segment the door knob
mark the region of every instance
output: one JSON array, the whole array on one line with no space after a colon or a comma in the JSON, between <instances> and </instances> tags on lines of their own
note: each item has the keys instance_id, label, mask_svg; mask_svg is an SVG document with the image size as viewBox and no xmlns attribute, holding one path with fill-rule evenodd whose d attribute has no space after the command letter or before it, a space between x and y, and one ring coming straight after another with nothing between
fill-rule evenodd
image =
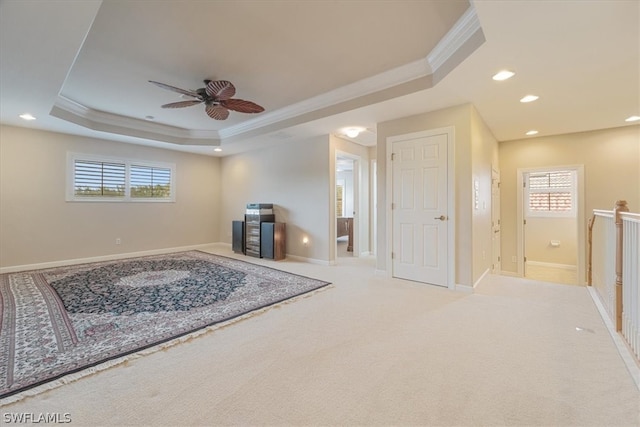
<instances>
[{"instance_id":1,"label":"door knob","mask_svg":"<svg viewBox=\"0 0 640 427\"><path fill-rule=\"evenodd\" d=\"M442 215L438 217L433 218L439 220L444 221L448 218L447 217L443 215Z\"/></svg>"}]
</instances>

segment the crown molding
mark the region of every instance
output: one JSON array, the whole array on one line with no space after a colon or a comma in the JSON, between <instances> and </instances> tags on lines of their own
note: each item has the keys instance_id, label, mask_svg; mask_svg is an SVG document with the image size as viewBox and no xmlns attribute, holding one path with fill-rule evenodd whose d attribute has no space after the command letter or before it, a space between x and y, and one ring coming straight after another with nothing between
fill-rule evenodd
<instances>
[{"instance_id":1,"label":"crown molding","mask_svg":"<svg viewBox=\"0 0 640 427\"><path fill-rule=\"evenodd\" d=\"M227 138L237 136L288 120L305 114L324 109L361 97L377 93L433 74L467 42L481 27L474 7L472 4L426 57L319 95L271 112L267 112L238 124L218 130L192 130L170 126L92 109L68 98L59 95L50 113L51 115L90 129L183 145L218 145Z\"/></svg>"},{"instance_id":2,"label":"crown molding","mask_svg":"<svg viewBox=\"0 0 640 427\"><path fill-rule=\"evenodd\" d=\"M206 145L215 146L220 145L220 137L217 131L208 131L190 130L119 115L90 108L62 95L58 95L49 115L77 124L89 129L146 139L185 145Z\"/></svg>"},{"instance_id":3,"label":"crown molding","mask_svg":"<svg viewBox=\"0 0 640 427\"><path fill-rule=\"evenodd\" d=\"M475 8L471 5L427 56L427 61L434 73L451 57L468 42L481 27Z\"/></svg>"},{"instance_id":4,"label":"crown molding","mask_svg":"<svg viewBox=\"0 0 640 427\"><path fill-rule=\"evenodd\" d=\"M465 12L434 48L427 57L325 93L243 122L239 124L219 131L222 140L301 115L387 89L434 73L470 39L481 27L474 7L471 3L469 7Z\"/></svg>"},{"instance_id":5,"label":"crown molding","mask_svg":"<svg viewBox=\"0 0 640 427\"><path fill-rule=\"evenodd\" d=\"M256 117L231 127L219 130L222 139L237 135L308 113L380 91L429 75L432 71L426 59L421 59L364 79L288 106Z\"/></svg>"}]
</instances>

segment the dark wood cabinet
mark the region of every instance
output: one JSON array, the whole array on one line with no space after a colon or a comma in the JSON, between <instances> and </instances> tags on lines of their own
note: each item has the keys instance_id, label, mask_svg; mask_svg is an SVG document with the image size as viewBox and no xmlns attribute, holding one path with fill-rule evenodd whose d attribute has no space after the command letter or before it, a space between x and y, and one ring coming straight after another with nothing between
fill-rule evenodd
<instances>
[{"instance_id":1,"label":"dark wood cabinet","mask_svg":"<svg viewBox=\"0 0 640 427\"><path fill-rule=\"evenodd\" d=\"M233 252L238 253L245 253L244 221L232 221L232 248Z\"/></svg>"},{"instance_id":2,"label":"dark wood cabinet","mask_svg":"<svg viewBox=\"0 0 640 427\"><path fill-rule=\"evenodd\" d=\"M270 222L263 222L261 225L261 240L260 244L261 248L261 254L263 258L278 260L283 260L286 256L286 240L285 225L284 223Z\"/></svg>"}]
</instances>

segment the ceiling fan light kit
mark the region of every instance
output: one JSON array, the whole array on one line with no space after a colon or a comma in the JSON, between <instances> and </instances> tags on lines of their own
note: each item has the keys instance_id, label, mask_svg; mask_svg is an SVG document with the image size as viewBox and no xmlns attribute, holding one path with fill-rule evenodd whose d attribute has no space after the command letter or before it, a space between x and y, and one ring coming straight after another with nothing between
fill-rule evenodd
<instances>
[{"instance_id":1,"label":"ceiling fan light kit","mask_svg":"<svg viewBox=\"0 0 640 427\"><path fill-rule=\"evenodd\" d=\"M235 86L230 82L225 80L204 80L205 87L194 90L187 90L176 87L155 81L149 80L150 83L167 90L175 92L195 99L170 103L162 105L161 108L182 108L205 103L205 113L211 118L217 120L224 120L228 118L230 110L243 113L259 113L264 111L264 108L253 102L235 98L232 98L236 92Z\"/></svg>"}]
</instances>

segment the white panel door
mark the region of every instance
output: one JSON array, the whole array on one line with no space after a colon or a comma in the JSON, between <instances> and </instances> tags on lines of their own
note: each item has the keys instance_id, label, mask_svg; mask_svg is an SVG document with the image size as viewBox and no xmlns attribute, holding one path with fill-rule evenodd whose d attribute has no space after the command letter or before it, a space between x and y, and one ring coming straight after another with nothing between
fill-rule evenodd
<instances>
[{"instance_id":1,"label":"white panel door","mask_svg":"<svg viewBox=\"0 0 640 427\"><path fill-rule=\"evenodd\" d=\"M448 137L447 133L393 142L392 181L393 199L392 212L393 234L392 265L394 277L443 286L448 286L447 276L448 272L447 255L448 248L447 235L447 151Z\"/></svg>"}]
</instances>

